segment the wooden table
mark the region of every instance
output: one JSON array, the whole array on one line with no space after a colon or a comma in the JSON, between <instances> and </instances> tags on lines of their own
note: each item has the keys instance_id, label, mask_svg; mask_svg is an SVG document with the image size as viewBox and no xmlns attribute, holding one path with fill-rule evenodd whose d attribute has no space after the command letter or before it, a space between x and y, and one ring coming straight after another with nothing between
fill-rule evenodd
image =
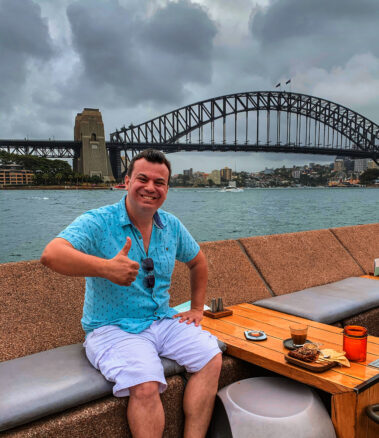
<instances>
[{"instance_id":1,"label":"wooden table","mask_svg":"<svg viewBox=\"0 0 379 438\"><path fill-rule=\"evenodd\" d=\"M325 391L331 395L331 413L333 422L338 438L379 438L379 425L366 416L365 407L370 404L379 403L379 369L366 365L379 357L379 337L368 336L368 346L367 361L363 363L352 363L350 368L337 366L321 373L315 373L288 363L284 360L284 354L289 351L283 347L283 340L289 338L289 323L297 322L309 325L308 334L308 339L323 344L322 348L331 348L342 352L342 328L324 324L245 303L228 307L233 310L233 315L218 319L204 317L202 327L216 336L227 345L227 354L236 357L295 380ZM244 331L249 329L262 330L267 333L267 340L259 342L247 341L244 336Z\"/></svg>"}]
</instances>

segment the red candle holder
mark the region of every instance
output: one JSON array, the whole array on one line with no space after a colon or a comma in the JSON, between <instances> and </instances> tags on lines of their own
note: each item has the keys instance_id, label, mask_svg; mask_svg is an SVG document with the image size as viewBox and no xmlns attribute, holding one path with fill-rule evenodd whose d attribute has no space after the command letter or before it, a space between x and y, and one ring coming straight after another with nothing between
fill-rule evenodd
<instances>
[{"instance_id":1,"label":"red candle holder","mask_svg":"<svg viewBox=\"0 0 379 438\"><path fill-rule=\"evenodd\" d=\"M359 326L352 326L345 326L343 334L343 349L346 354L346 356L349 360L358 362L362 362L366 361L367 347L367 329L363 327Z\"/></svg>"}]
</instances>

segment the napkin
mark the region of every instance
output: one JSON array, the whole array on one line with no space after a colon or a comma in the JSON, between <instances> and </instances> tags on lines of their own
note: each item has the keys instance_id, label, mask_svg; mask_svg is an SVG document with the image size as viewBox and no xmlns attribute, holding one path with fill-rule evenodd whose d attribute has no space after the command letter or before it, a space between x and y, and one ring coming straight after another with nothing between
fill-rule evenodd
<instances>
[{"instance_id":1,"label":"napkin","mask_svg":"<svg viewBox=\"0 0 379 438\"><path fill-rule=\"evenodd\" d=\"M321 355L319 356L319 360L330 362L336 362L344 366L349 367L350 367L350 364L348 360L345 356L345 352L338 352L332 349L324 349L320 350ZM324 357L322 356L329 356L328 358Z\"/></svg>"}]
</instances>

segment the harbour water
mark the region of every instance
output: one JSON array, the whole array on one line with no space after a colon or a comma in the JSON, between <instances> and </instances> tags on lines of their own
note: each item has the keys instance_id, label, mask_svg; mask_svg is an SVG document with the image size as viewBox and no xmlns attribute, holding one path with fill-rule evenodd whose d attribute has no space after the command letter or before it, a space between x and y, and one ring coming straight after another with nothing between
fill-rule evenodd
<instances>
[{"instance_id":1,"label":"harbour water","mask_svg":"<svg viewBox=\"0 0 379 438\"><path fill-rule=\"evenodd\" d=\"M239 193L222 192L218 189L170 189L164 208L179 217L197 241L213 241L251 236L293 232L299 231L379 222L379 190L367 188L293 188L247 189ZM119 201L123 195L124 191L98 190L2 190L0 194L0 263L38 259L45 245L80 214L88 210Z\"/></svg>"}]
</instances>

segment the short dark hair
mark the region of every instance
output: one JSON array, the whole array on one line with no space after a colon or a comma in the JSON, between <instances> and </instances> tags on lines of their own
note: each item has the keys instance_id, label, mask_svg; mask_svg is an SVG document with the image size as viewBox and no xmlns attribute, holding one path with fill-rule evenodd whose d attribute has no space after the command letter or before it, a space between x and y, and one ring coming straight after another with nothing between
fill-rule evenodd
<instances>
[{"instance_id":1,"label":"short dark hair","mask_svg":"<svg viewBox=\"0 0 379 438\"><path fill-rule=\"evenodd\" d=\"M170 163L162 152L154 149L149 148L145 150L134 156L129 164L127 171L127 174L130 179L134 168L134 164L137 160L144 159L150 162L154 163L165 164L169 171L169 175L168 182L170 181L171 175L171 165Z\"/></svg>"}]
</instances>

